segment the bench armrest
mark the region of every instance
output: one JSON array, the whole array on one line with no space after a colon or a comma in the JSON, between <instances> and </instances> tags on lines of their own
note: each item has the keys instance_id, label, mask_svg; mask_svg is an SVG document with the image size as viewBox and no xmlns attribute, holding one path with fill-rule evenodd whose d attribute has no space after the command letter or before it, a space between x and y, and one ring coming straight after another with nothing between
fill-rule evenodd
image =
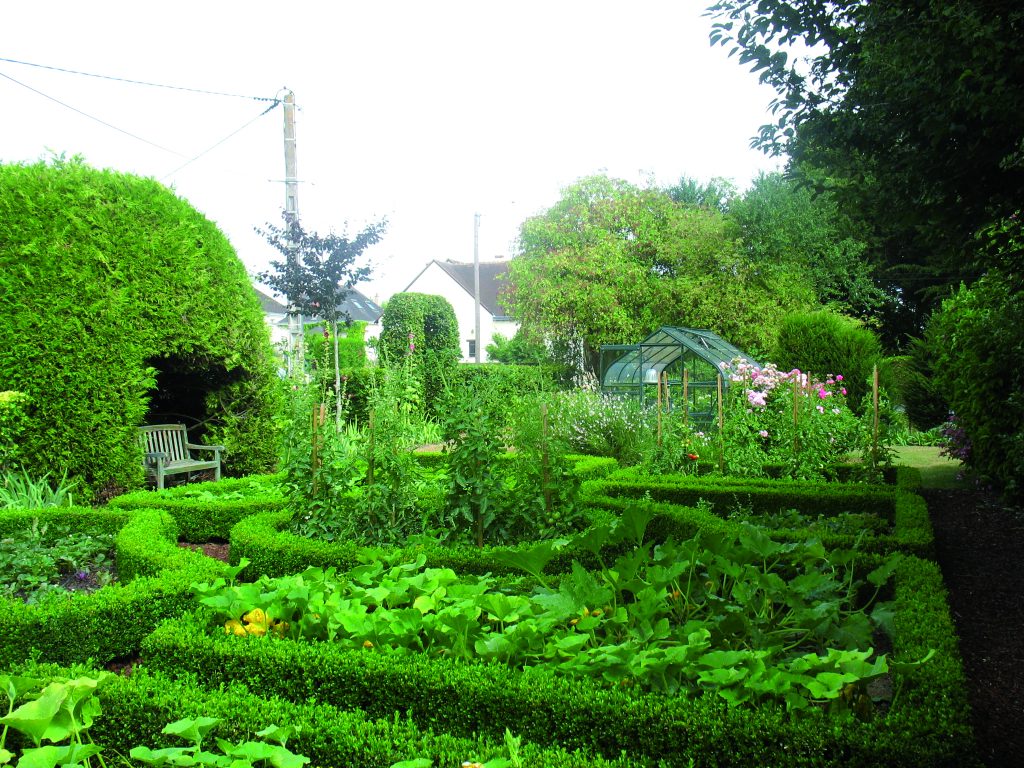
<instances>
[{"instance_id":1,"label":"bench armrest","mask_svg":"<svg viewBox=\"0 0 1024 768\"><path fill-rule=\"evenodd\" d=\"M226 446L220 445L203 445L190 443L186 443L186 448L190 449L199 450L207 450L224 451Z\"/></svg>"}]
</instances>

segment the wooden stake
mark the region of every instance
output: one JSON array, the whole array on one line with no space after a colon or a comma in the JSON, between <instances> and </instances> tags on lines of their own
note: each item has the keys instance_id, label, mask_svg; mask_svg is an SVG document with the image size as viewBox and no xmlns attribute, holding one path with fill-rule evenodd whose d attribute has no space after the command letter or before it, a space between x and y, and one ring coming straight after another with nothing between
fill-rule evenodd
<instances>
[{"instance_id":1,"label":"wooden stake","mask_svg":"<svg viewBox=\"0 0 1024 768\"><path fill-rule=\"evenodd\" d=\"M876 363L873 367L873 374L872 378L873 384L873 428L872 459L873 464L877 466L878 458L878 443L879 421L879 371Z\"/></svg>"},{"instance_id":2,"label":"wooden stake","mask_svg":"<svg viewBox=\"0 0 1024 768\"><path fill-rule=\"evenodd\" d=\"M320 449L322 442L321 428L325 422L326 418L326 404L314 405L311 417L311 467L313 476L312 491L313 496L316 496L318 489L319 472L321 467L322 460L320 454Z\"/></svg>"},{"instance_id":3,"label":"wooden stake","mask_svg":"<svg viewBox=\"0 0 1024 768\"><path fill-rule=\"evenodd\" d=\"M684 368L683 373L683 417L684 425L688 423L689 395L689 378L688 369Z\"/></svg>"},{"instance_id":4,"label":"wooden stake","mask_svg":"<svg viewBox=\"0 0 1024 768\"><path fill-rule=\"evenodd\" d=\"M368 487L372 487L374 483L374 463L375 441L375 412L371 410L368 417L368 444L367 467L367 475L366 479Z\"/></svg>"},{"instance_id":5,"label":"wooden stake","mask_svg":"<svg viewBox=\"0 0 1024 768\"><path fill-rule=\"evenodd\" d=\"M551 485L549 473L548 431L547 408L547 403L541 403L542 437L541 445L542 453L542 478L543 492L546 512L549 517L553 513L551 493Z\"/></svg>"},{"instance_id":6,"label":"wooden stake","mask_svg":"<svg viewBox=\"0 0 1024 768\"><path fill-rule=\"evenodd\" d=\"M724 419L723 396L723 378L721 374L718 374L717 379L718 413L719 439L719 464L720 470L723 474L725 470L724 453Z\"/></svg>"},{"instance_id":7,"label":"wooden stake","mask_svg":"<svg viewBox=\"0 0 1024 768\"><path fill-rule=\"evenodd\" d=\"M802 393L802 386L799 375L794 381L793 392L793 406L792 410L793 432L792 452L795 459L799 451L798 436L798 426L799 398Z\"/></svg>"},{"instance_id":8,"label":"wooden stake","mask_svg":"<svg viewBox=\"0 0 1024 768\"><path fill-rule=\"evenodd\" d=\"M659 371L657 382L657 445L660 449L662 445L662 376Z\"/></svg>"}]
</instances>

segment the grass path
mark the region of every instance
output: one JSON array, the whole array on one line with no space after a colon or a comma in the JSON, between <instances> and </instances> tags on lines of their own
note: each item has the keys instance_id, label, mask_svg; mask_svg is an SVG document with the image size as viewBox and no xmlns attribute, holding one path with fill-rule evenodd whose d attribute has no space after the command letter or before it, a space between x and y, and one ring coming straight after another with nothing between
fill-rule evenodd
<instances>
[{"instance_id":1,"label":"grass path","mask_svg":"<svg viewBox=\"0 0 1024 768\"><path fill-rule=\"evenodd\" d=\"M940 448L929 446L900 446L893 449L895 453L894 464L900 464L920 469L923 488L946 489L955 489L964 487L963 483L958 477L962 464L957 460L947 458L939 455Z\"/></svg>"}]
</instances>

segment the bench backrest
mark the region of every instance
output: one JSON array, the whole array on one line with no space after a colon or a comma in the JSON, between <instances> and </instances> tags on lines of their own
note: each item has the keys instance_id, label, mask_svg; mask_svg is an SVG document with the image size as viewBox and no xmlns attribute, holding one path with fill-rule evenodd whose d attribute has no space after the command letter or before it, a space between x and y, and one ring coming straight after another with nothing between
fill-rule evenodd
<instances>
[{"instance_id":1,"label":"bench backrest","mask_svg":"<svg viewBox=\"0 0 1024 768\"><path fill-rule=\"evenodd\" d=\"M140 427L140 439L145 453L161 452L166 453L168 461L179 461L191 459L185 444L188 440L186 428L184 424L169 424L167 425L152 425Z\"/></svg>"}]
</instances>

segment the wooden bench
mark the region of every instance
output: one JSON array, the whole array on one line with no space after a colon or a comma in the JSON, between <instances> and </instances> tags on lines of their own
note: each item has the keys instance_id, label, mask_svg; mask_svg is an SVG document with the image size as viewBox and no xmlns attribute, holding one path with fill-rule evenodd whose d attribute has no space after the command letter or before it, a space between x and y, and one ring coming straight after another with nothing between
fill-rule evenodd
<instances>
[{"instance_id":1,"label":"wooden bench","mask_svg":"<svg viewBox=\"0 0 1024 768\"><path fill-rule=\"evenodd\" d=\"M163 489L166 475L188 474L194 471L214 469L214 481L220 480L221 464L220 455L225 446L193 444L189 442L185 425L181 424L165 424L139 427L139 439L144 452L144 464L147 476L155 478L157 490ZM192 458L192 451L213 451L213 460L197 460Z\"/></svg>"}]
</instances>

